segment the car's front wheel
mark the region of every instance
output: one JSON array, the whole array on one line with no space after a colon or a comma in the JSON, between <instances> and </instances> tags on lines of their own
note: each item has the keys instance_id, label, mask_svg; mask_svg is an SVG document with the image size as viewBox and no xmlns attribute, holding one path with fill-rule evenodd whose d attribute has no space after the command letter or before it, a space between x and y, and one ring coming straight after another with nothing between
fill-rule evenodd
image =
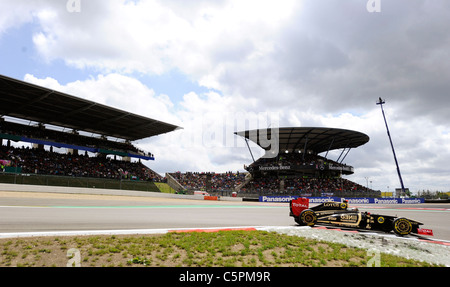
<instances>
[{"instance_id":1,"label":"car's front wheel","mask_svg":"<svg viewBox=\"0 0 450 287\"><path fill-rule=\"evenodd\" d=\"M398 218L393 221L393 229L395 233L402 236L410 234L412 230L412 224L408 219L404 218Z\"/></svg>"}]
</instances>

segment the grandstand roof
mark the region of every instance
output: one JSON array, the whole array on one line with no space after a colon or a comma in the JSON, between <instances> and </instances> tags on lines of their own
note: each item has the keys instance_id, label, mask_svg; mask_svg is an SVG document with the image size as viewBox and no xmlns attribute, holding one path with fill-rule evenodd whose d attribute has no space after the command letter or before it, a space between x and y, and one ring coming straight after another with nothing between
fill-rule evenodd
<instances>
[{"instance_id":1,"label":"grandstand roof","mask_svg":"<svg viewBox=\"0 0 450 287\"><path fill-rule=\"evenodd\" d=\"M278 138L279 148L280 152L288 151L289 152L294 152L300 150L311 150L318 154L326 151L344 148L355 148L365 144L369 141L369 136L363 133L355 131L343 129L319 127L283 127L281 128L252 130L237 132L234 133L253 141L265 150L269 150L271 147L267 145L267 140L273 143L272 135Z\"/></svg>"},{"instance_id":2,"label":"grandstand roof","mask_svg":"<svg viewBox=\"0 0 450 287\"><path fill-rule=\"evenodd\" d=\"M132 141L157 135L173 131L178 128L177 126L128 112L46 88L0 75L0 116L9 116L73 129L83 131L124 139Z\"/></svg>"}]
</instances>

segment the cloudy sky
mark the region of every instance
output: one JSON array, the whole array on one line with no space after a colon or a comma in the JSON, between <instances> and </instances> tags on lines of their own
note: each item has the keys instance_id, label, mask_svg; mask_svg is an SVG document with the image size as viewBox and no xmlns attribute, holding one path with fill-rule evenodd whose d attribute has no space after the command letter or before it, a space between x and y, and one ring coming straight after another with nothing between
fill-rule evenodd
<instances>
[{"instance_id":1,"label":"cloudy sky","mask_svg":"<svg viewBox=\"0 0 450 287\"><path fill-rule=\"evenodd\" d=\"M232 134L243 129L282 126L315 126L351 129L365 133L370 137L369 143L350 152L345 161L355 167L355 174L348 179L386 192L400 186L380 107L375 104L379 96L386 100L385 110L405 185L414 192L425 189L450 191L450 185L450 22L450 0L218 0L214 1L148 0L135 1L115 0L1 0L0 5L0 74L23 80L180 126L182 130L135 142L138 146L155 154L157 160L145 163L159 173L178 171L236 171L253 162L244 141ZM252 150L256 156L262 155L261 150L252 144ZM328 155L332 160L340 156L338 151Z\"/></svg>"}]
</instances>

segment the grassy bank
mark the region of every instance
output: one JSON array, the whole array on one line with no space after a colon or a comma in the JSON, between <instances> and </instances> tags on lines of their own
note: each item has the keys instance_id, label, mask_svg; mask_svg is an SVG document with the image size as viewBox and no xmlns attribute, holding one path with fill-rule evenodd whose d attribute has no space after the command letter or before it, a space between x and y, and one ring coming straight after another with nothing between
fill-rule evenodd
<instances>
[{"instance_id":1,"label":"grassy bank","mask_svg":"<svg viewBox=\"0 0 450 287\"><path fill-rule=\"evenodd\" d=\"M171 233L160 235L83 236L73 237L51 237L4 239L0 239L0 266L62 266L75 265L79 262L82 267L107 267L111 266L120 267L147 266L160 267L164 266L203 267L269 267L278 266L282 267L325 266L366 266L374 261L375 255L363 249L351 248L338 244L318 241L295 236L288 236L272 232L254 231L222 231L214 233ZM376 259L380 266L434 266L427 263L411 260L396 256L381 253Z\"/></svg>"}]
</instances>

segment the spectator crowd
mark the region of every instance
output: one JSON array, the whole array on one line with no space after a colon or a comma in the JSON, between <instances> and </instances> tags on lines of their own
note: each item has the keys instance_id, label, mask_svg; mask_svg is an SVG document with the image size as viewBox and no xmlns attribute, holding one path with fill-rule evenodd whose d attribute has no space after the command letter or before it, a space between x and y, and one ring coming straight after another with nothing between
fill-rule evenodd
<instances>
[{"instance_id":1,"label":"spectator crowd","mask_svg":"<svg viewBox=\"0 0 450 287\"><path fill-rule=\"evenodd\" d=\"M267 176L269 177L261 177L252 180L243 188L240 190L250 193L275 193L298 194L310 194L319 192L322 193L349 192L363 192L367 191L367 188L354 182L341 177L325 177L321 178L305 176L285 177Z\"/></svg>"},{"instance_id":2,"label":"spectator crowd","mask_svg":"<svg viewBox=\"0 0 450 287\"><path fill-rule=\"evenodd\" d=\"M171 174L173 178L177 180L186 190L207 190L208 186L208 173L211 177L210 191L234 190L240 185L240 192L247 193L258 193L256 194L269 193L302 194L316 193L319 192L325 193L344 192L366 192L367 188L349 180L339 177L326 177L320 178L304 176L292 176L286 177L280 176L267 176L255 178L245 181L247 173L234 172L218 173L196 172L187 172L185 173L177 172Z\"/></svg>"},{"instance_id":3,"label":"spectator crowd","mask_svg":"<svg viewBox=\"0 0 450 287\"><path fill-rule=\"evenodd\" d=\"M9 160L11 164L20 168L22 173L28 173L48 175L58 175L80 177L88 177L112 179L126 179L156 181L161 181L162 177L140 162L132 162L114 159L106 157L88 156L87 154L81 155L66 154L39 149L24 147L21 148L1 145L0 150L0 160Z\"/></svg>"},{"instance_id":4,"label":"spectator crowd","mask_svg":"<svg viewBox=\"0 0 450 287\"><path fill-rule=\"evenodd\" d=\"M192 172L180 173L182 172L171 173L172 177L178 181L185 189L192 190L206 190L208 185L207 181L209 176L211 177L210 184L211 190L217 191L221 191L232 190L243 182L244 182L246 173L233 172L229 171L224 173L204 172Z\"/></svg>"},{"instance_id":5,"label":"spectator crowd","mask_svg":"<svg viewBox=\"0 0 450 287\"><path fill-rule=\"evenodd\" d=\"M0 133L12 135L23 136L29 138L45 140L61 143L70 144L83 147L101 148L125 152L129 152L133 154L147 155L153 157L153 154L141 150L128 141L115 141L109 140L105 137L97 137L80 135L79 132L72 130L71 132L67 132L46 128L42 125L25 125L3 120L5 119L0 118Z\"/></svg>"},{"instance_id":6,"label":"spectator crowd","mask_svg":"<svg viewBox=\"0 0 450 287\"><path fill-rule=\"evenodd\" d=\"M260 168L269 167L288 166L294 169L294 168L301 169L305 167L312 167L317 169L321 166L331 165L336 166L346 166L345 164L334 161L318 155L313 154L291 153L279 153L276 157L272 158L260 158L247 167L246 165L244 168L249 171L256 171L260 169Z\"/></svg>"}]
</instances>

